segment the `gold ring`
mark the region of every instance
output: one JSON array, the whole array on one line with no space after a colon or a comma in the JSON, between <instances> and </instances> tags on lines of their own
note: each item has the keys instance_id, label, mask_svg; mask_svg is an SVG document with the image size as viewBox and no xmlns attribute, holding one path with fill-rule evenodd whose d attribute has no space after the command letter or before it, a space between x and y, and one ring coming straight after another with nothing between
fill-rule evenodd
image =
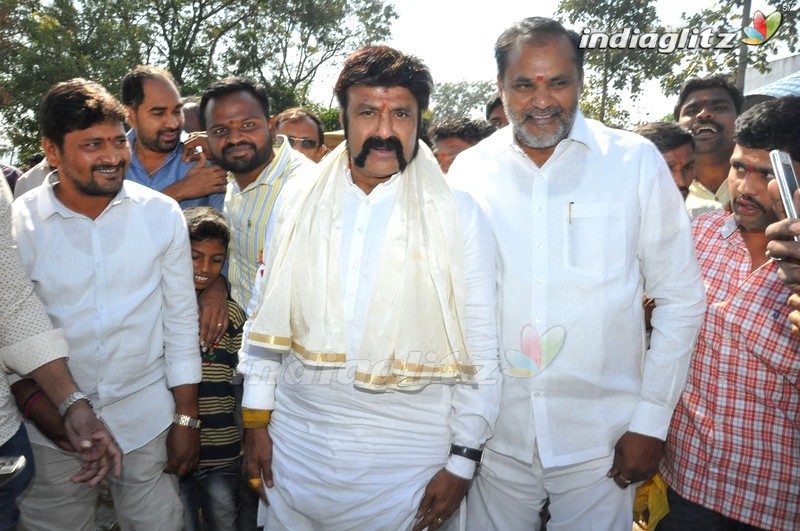
<instances>
[{"instance_id":1,"label":"gold ring","mask_svg":"<svg viewBox=\"0 0 800 531\"><path fill-rule=\"evenodd\" d=\"M249 478L248 481L249 485L252 489L256 489L256 490L260 488L263 482L261 478L257 477L253 478Z\"/></svg>"},{"instance_id":2,"label":"gold ring","mask_svg":"<svg viewBox=\"0 0 800 531\"><path fill-rule=\"evenodd\" d=\"M438 526L441 526L444 522L444 520L440 517L436 519L435 522Z\"/></svg>"},{"instance_id":3,"label":"gold ring","mask_svg":"<svg viewBox=\"0 0 800 531\"><path fill-rule=\"evenodd\" d=\"M222 323L218 323L217 326L217 327L221 327L223 326Z\"/></svg>"}]
</instances>

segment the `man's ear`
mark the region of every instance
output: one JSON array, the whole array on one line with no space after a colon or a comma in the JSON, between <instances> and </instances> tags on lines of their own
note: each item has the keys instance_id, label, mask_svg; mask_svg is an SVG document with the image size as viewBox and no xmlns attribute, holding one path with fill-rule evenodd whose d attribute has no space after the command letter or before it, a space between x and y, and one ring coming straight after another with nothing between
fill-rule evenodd
<instances>
[{"instance_id":1,"label":"man's ear","mask_svg":"<svg viewBox=\"0 0 800 531\"><path fill-rule=\"evenodd\" d=\"M46 157L49 165L53 168L58 168L60 161L61 154L60 150L53 140L47 138L42 138L42 147Z\"/></svg>"},{"instance_id":2,"label":"man's ear","mask_svg":"<svg viewBox=\"0 0 800 531\"><path fill-rule=\"evenodd\" d=\"M134 108L126 105L125 107L126 111L126 121L131 128L136 128L136 114Z\"/></svg>"}]
</instances>

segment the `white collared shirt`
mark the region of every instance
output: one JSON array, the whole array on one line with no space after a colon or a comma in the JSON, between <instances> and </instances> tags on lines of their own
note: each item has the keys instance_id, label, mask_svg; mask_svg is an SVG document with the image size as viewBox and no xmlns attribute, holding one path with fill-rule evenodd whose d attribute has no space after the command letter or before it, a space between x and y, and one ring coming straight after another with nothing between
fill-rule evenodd
<instances>
[{"instance_id":1,"label":"white collared shirt","mask_svg":"<svg viewBox=\"0 0 800 531\"><path fill-rule=\"evenodd\" d=\"M188 232L180 208L174 200L138 184L126 181L120 191L104 211L94 220L70 210L55 197L52 180L13 202L14 229L25 267L54 325L63 328L69 345L69 368L80 389L90 397L98 414L108 426L123 451L127 453L148 443L171 424L175 404L169 388L200 382L201 362L198 344L198 317ZM54 446L28 422L31 441Z\"/></svg>"},{"instance_id":2,"label":"white collared shirt","mask_svg":"<svg viewBox=\"0 0 800 531\"><path fill-rule=\"evenodd\" d=\"M634 134L613 130L578 114L569 137L559 143L541 169L515 144L512 127L505 128L459 155L447 176L451 185L472 195L485 212L497 243L500 358L504 374L503 399L494 437L486 444L499 452L531 463L536 443L544 467L568 465L610 456L619 437L628 430L664 439L670 418L684 384L691 354L705 308L703 285L695 256L688 216L662 157L651 144ZM641 297L644 289L656 301L651 348L646 350ZM541 370L525 373L527 364L540 357Z\"/></svg>"}]
</instances>

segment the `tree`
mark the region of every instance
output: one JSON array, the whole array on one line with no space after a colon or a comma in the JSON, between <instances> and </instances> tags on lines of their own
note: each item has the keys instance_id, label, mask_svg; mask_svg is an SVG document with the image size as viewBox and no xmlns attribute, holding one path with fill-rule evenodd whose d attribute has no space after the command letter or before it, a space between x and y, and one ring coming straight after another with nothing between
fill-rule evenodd
<instances>
[{"instance_id":1,"label":"tree","mask_svg":"<svg viewBox=\"0 0 800 531\"><path fill-rule=\"evenodd\" d=\"M626 128L630 127L630 113L624 109L621 93L616 91L604 91L602 85L604 80L599 76L590 73L585 74L583 92L579 105L582 112L586 117L601 121L609 127Z\"/></svg>"},{"instance_id":2,"label":"tree","mask_svg":"<svg viewBox=\"0 0 800 531\"><path fill-rule=\"evenodd\" d=\"M631 98L636 99L643 83L650 79L667 75L671 72L676 60L674 55L660 53L656 50L648 50L624 48L614 49L607 47L586 50L585 65L589 75L584 84L584 92L592 103L588 105L594 118L602 122L622 126L627 125L627 113L621 110L622 94L629 94ZM594 31L612 34L638 28L642 33L660 30L654 0L561 0L557 14L566 17L571 24L579 24Z\"/></svg>"},{"instance_id":3,"label":"tree","mask_svg":"<svg viewBox=\"0 0 800 531\"><path fill-rule=\"evenodd\" d=\"M161 0L157 2L142 2L142 21L145 26L153 29L147 60L163 66L169 70L178 83L196 91L221 77L222 67L217 59L232 42L230 38L232 31L258 18L253 14L265 12L271 2L264 0Z\"/></svg>"},{"instance_id":4,"label":"tree","mask_svg":"<svg viewBox=\"0 0 800 531\"><path fill-rule=\"evenodd\" d=\"M714 49L695 49L682 51L680 67L676 72L671 72L661 80L661 85L667 94L677 94L683 81L688 77L703 76L715 73L727 73L735 77L740 90L744 85L744 73L747 66L752 66L761 72L767 72L769 57L775 54L781 44L793 52L797 52L800 21L796 0L775 0L769 4L782 13L783 23L773 39L761 46L749 46L737 40L737 51L722 51ZM683 15L684 27L695 28L713 27L717 32L740 32L742 28L751 25L752 17L749 0L719 0L711 7L691 16ZM771 13L763 13L766 17Z\"/></svg>"},{"instance_id":5,"label":"tree","mask_svg":"<svg viewBox=\"0 0 800 531\"><path fill-rule=\"evenodd\" d=\"M132 66L141 62L140 51L135 42L145 37L133 21L137 15L127 4L95 3L80 9L71 1L57 0L48 5L33 1L3 1L4 21L4 46L6 53L0 72L0 107L7 125L6 130L9 139L23 157L39 151L36 109L43 94L54 83L76 77L83 77L95 80L116 92L122 75Z\"/></svg>"},{"instance_id":6,"label":"tree","mask_svg":"<svg viewBox=\"0 0 800 531\"><path fill-rule=\"evenodd\" d=\"M486 104L490 98L497 90L495 82L486 81L474 82L461 81L452 83L442 83L435 85L431 104L432 110L430 118L431 122L436 122L446 118L471 118L473 114L479 112L483 116Z\"/></svg>"},{"instance_id":7,"label":"tree","mask_svg":"<svg viewBox=\"0 0 800 531\"><path fill-rule=\"evenodd\" d=\"M274 0L267 2L264 15L249 21L247 25L235 33L235 45L228 48L225 54L226 63L232 65L237 72L249 74L265 83L269 79L287 86L298 92L301 105L306 103L308 90L319 68L330 61L343 57L361 46L385 40L391 35L391 22L398 17L393 5L377 0Z\"/></svg>"},{"instance_id":8,"label":"tree","mask_svg":"<svg viewBox=\"0 0 800 531\"><path fill-rule=\"evenodd\" d=\"M0 106L9 139L22 156L38 150L38 127L34 113L43 94L54 83L76 77L90 78L117 92L123 75L138 64L150 64L164 67L171 71L185 94L197 93L212 82L228 75L250 75L266 84L276 109L305 103L306 91L320 66L366 43L390 37L390 23L398 16L393 7L382 0L162 0L154 3L143 0L99 0L72 2L64 0L0 0L0 48L5 59L0 66Z\"/></svg>"}]
</instances>

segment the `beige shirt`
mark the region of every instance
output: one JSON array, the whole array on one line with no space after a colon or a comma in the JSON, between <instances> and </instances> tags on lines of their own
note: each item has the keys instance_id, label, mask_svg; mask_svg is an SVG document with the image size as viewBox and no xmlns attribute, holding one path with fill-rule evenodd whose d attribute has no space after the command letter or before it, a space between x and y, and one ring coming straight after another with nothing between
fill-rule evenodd
<instances>
[{"instance_id":1,"label":"beige shirt","mask_svg":"<svg viewBox=\"0 0 800 531\"><path fill-rule=\"evenodd\" d=\"M686 199L685 204L691 218L693 219L709 211L720 210L724 209L730 202L730 196L727 177L720 185L716 193L713 192L696 180L689 186L689 193Z\"/></svg>"}]
</instances>

